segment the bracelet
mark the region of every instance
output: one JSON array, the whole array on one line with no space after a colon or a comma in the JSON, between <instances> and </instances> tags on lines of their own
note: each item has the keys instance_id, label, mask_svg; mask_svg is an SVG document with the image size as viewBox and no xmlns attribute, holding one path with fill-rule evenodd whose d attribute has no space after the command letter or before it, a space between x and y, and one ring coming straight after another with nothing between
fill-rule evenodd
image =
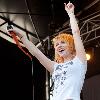
<instances>
[{"instance_id":1,"label":"bracelet","mask_svg":"<svg viewBox=\"0 0 100 100\"><path fill-rule=\"evenodd\" d=\"M24 37L22 36L19 38L22 39Z\"/></svg>"},{"instance_id":2,"label":"bracelet","mask_svg":"<svg viewBox=\"0 0 100 100\"><path fill-rule=\"evenodd\" d=\"M70 13L67 14L69 15L74 14L74 12L70 12Z\"/></svg>"}]
</instances>

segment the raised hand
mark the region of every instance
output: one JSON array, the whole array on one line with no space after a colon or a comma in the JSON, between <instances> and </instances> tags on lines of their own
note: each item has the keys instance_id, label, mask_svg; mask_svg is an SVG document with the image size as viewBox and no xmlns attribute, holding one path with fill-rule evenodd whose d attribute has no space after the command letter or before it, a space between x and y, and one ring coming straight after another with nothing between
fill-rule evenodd
<instances>
[{"instance_id":1,"label":"raised hand","mask_svg":"<svg viewBox=\"0 0 100 100\"><path fill-rule=\"evenodd\" d=\"M73 4L69 2L68 4L64 3L65 7L65 9L69 16L71 13L74 13L74 8L75 8Z\"/></svg>"}]
</instances>

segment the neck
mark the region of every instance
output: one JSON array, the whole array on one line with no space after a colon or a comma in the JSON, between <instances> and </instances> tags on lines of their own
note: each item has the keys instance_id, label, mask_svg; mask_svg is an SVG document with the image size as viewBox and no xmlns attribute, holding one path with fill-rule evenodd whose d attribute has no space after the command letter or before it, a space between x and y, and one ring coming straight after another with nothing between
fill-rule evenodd
<instances>
[{"instance_id":1,"label":"neck","mask_svg":"<svg viewBox=\"0 0 100 100\"><path fill-rule=\"evenodd\" d=\"M75 53L73 54L71 54L66 57L64 57L64 62L70 61L71 60L75 57Z\"/></svg>"}]
</instances>

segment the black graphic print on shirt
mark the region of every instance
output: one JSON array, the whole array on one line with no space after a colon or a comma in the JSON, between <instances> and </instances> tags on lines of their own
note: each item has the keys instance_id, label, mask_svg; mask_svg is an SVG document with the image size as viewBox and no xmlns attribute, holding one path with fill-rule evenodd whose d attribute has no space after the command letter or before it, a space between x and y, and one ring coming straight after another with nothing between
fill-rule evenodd
<instances>
[{"instance_id":1,"label":"black graphic print on shirt","mask_svg":"<svg viewBox=\"0 0 100 100\"><path fill-rule=\"evenodd\" d=\"M53 77L54 85L55 85L55 89L57 89L60 85L64 85L64 83L67 77L68 72L66 71L68 71L68 67L74 64L73 63L71 60L70 62L62 64L58 64L55 69L55 73Z\"/></svg>"}]
</instances>

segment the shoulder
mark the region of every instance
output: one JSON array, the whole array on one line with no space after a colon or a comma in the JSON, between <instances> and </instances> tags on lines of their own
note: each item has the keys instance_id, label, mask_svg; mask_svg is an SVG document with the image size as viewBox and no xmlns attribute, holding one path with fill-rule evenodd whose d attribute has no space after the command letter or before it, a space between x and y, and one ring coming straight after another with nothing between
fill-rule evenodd
<instances>
[{"instance_id":1,"label":"shoulder","mask_svg":"<svg viewBox=\"0 0 100 100\"><path fill-rule=\"evenodd\" d=\"M75 61L83 65L87 65L87 60L85 58L84 62L82 61L81 60L77 55L76 55L74 59Z\"/></svg>"},{"instance_id":2,"label":"shoulder","mask_svg":"<svg viewBox=\"0 0 100 100\"><path fill-rule=\"evenodd\" d=\"M82 69L87 70L87 61L86 59L83 63L78 56L75 56L74 61L74 62L76 65L81 67Z\"/></svg>"}]
</instances>

